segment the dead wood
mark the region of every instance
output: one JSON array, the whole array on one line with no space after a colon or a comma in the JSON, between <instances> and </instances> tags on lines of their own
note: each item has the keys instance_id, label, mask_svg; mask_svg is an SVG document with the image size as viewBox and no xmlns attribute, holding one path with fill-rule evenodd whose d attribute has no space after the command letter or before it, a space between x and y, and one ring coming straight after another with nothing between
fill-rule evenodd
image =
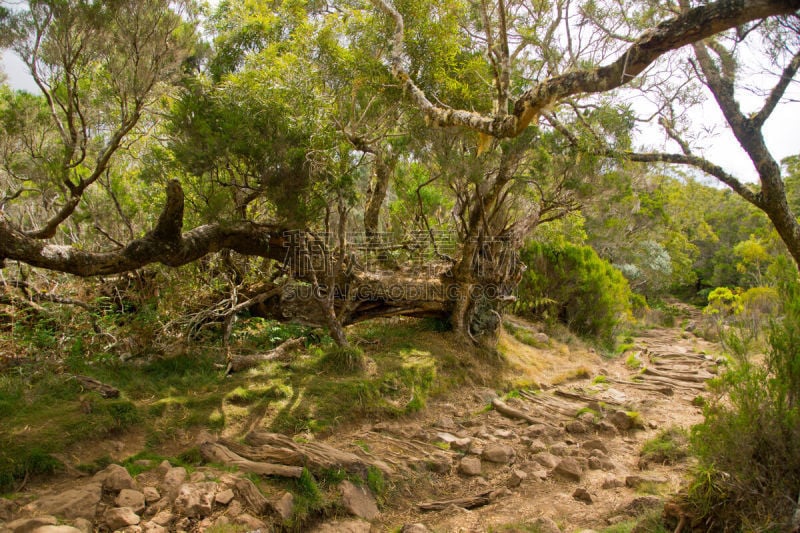
<instances>
[{"instance_id":1,"label":"dead wood","mask_svg":"<svg viewBox=\"0 0 800 533\"><path fill-rule=\"evenodd\" d=\"M252 368L264 362L286 359L289 353L294 349L304 344L306 337L301 337L288 340L266 353L246 355L230 355L228 359L228 366L226 372L228 374Z\"/></svg>"},{"instance_id":2,"label":"dead wood","mask_svg":"<svg viewBox=\"0 0 800 533\"><path fill-rule=\"evenodd\" d=\"M251 480L244 478L237 478L234 484L234 489L237 494L251 509L255 511L257 515L265 515L272 507L270 503L259 490Z\"/></svg>"},{"instance_id":3,"label":"dead wood","mask_svg":"<svg viewBox=\"0 0 800 533\"><path fill-rule=\"evenodd\" d=\"M598 398L594 398L566 391L560 389L556 389L554 392L555 395L566 398L580 401L584 402L588 404L600 404L601 402L609 406L617 407L618 408L623 405L612 400L603 400Z\"/></svg>"},{"instance_id":4,"label":"dead wood","mask_svg":"<svg viewBox=\"0 0 800 533\"><path fill-rule=\"evenodd\" d=\"M674 395L674 391L672 387L664 386L660 386L644 382L607 378L609 382L632 386L642 390L657 392L667 396L671 396Z\"/></svg>"},{"instance_id":5,"label":"dead wood","mask_svg":"<svg viewBox=\"0 0 800 533\"><path fill-rule=\"evenodd\" d=\"M365 474L370 466L380 469L384 474L392 474L393 470L383 462L365 460L350 452L344 451L326 444L318 442L299 443L286 436L274 433L260 432L251 432L244 440L250 446L238 445L236 449L240 451L247 457L255 457L268 460L273 457L282 459L287 464L305 467L313 471L317 471L334 468L341 468L352 473Z\"/></svg>"},{"instance_id":6,"label":"dead wood","mask_svg":"<svg viewBox=\"0 0 800 533\"><path fill-rule=\"evenodd\" d=\"M120 391L114 387L103 383L91 377L80 375L72 375L71 377L80 383L83 388L98 392L103 398L110 399L118 398L120 395Z\"/></svg>"},{"instance_id":7,"label":"dead wood","mask_svg":"<svg viewBox=\"0 0 800 533\"><path fill-rule=\"evenodd\" d=\"M492 399L492 405L494 409L503 415L513 419L518 419L526 421L530 423L541 423L538 419L521 411L511 407L498 398Z\"/></svg>"},{"instance_id":8,"label":"dead wood","mask_svg":"<svg viewBox=\"0 0 800 533\"><path fill-rule=\"evenodd\" d=\"M228 466L234 466L244 471L261 475L300 478L302 471L302 467L254 461L242 457L219 443L207 442L200 445L200 450L201 454L207 461L214 462L218 462Z\"/></svg>"},{"instance_id":9,"label":"dead wood","mask_svg":"<svg viewBox=\"0 0 800 533\"><path fill-rule=\"evenodd\" d=\"M447 508L453 505L466 509L470 509L486 505L491 502L493 490L491 490L472 496L444 500L432 501L418 504L418 508L423 511L439 511Z\"/></svg>"},{"instance_id":10,"label":"dead wood","mask_svg":"<svg viewBox=\"0 0 800 533\"><path fill-rule=\"evenodd\" d=\"M643 372L647 375L655 376L672 380L696 383L702 383L717 376L706 372L690 372L692 373L674 372L668 373L646 367Z\"/></svg>"},{"instance_id":11,"label":"dead wood","mask_svg":"<svg viewBox=\"0 0 800 533\"><path fill-rule=\"evenodd\" d=\"M561 402L555 403L545 396L544 395L540 396L525 392L526 391L521 391L520 395L532 402L553 412L569 418L574 418L577 414L579 408L571 406L567 407Z\"/></svg>"}]
</instances>

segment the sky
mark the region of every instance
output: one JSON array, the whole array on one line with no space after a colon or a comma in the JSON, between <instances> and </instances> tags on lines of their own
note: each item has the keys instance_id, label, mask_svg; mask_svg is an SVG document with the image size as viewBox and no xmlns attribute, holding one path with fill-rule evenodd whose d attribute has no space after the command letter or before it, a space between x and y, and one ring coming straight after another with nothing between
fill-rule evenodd
<instances>
[{"instance_id":1,"label":"sky","mask_svg":"<svg viewBox=\"0 0 800 533\"><path fill-rule=\"evenodd\" d=\"M724 168L731 174L744 181L753 182L757 181L757 175L752 164L730 131L725 125L721 112L709 97L709 102L692 112L693 121L714 133L705 136L702 143L706 147L696 152ZM800 154L800 84L796 83L787 91L788 101L778 106L764 126L764 133L767 144L773 156L779 161L788 156ZM7 76L7 82L12 88L34 92L39 92L25 65L13 52L5 49L2 53L2 67ZM653 123L652 127L641 127L638 139L640 149L643 145L650 149L664 151L677 151L677 145L666 139L659 126ZM756 108L760 99L742 95L744 110L752 110Z\"/></svg>"}]
</instances>

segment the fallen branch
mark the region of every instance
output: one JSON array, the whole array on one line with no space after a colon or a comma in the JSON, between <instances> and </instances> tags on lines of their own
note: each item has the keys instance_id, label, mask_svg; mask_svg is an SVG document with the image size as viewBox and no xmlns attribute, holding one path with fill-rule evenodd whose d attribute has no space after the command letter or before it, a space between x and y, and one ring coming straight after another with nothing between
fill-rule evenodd
<instances>
[{"instance_id":1,"label":"fallen branch","mask_svg":"<svg viewBox=\"0 0 800 533\"><path fill-rule=\"evenodd\" d=\"M202 456L208 461L221 463L227 466L234 466L246 472L263 475L298 478L302 475L302 467L251 461L238 455L226 447L217 443L210 442L206 442L200 445L200 451Z\"/></svg>"},{"instance_id":2,"label":"fallen branch","mask_svg":"<svg viewBox=\"0 0 800 533\"><path fill-rule=\"evenodd\" d=\"M466 509L470 509L486 505L491 503L493 490L471 496L446 500L432 501L419 504L418 508L423 511L439 511L447 508L453 505Z\"/></svg>"},{"instance_id":3,"label":"fallen branch","mask_svg":"<svg viewBox=\"0 0 800 533\"><path fill-rule=\"evenodd\" d=\"M304 336L299 338L289 339L267 353L247 355L230 355L228 359L228 366L225 374L229 374L252 368L264 362L284 359L290 351L302 345L306 341Z\"/></svg>"},{"instance_id":4,"label":"fallen branch","mask_svg":"<svg viewBox=\"0 0 800 533\"><path fill-rule=\"evenodd\" d=\"M510 418L524 420L530 423L540 423L540 420L519 410L513 408L504 403L503 401L498 398L492 400L492 407L501 414Z\"/></svg>"}]
</instances>

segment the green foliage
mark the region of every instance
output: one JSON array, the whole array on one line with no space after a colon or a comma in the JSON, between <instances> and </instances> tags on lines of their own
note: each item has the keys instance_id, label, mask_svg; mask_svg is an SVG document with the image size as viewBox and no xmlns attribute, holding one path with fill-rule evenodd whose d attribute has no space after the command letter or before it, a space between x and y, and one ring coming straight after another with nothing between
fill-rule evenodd
<instances>
[{"instance_id":1,"label":"green foliage","mask_svg":"<svg viewBox=\"0 0 800 533\"><path fill-rule=\"evenodd\" d=\"M529 241L521 251L521 259L529 266L520 284L515 311L540 318L561 320L577 333L594 336L608 346L613 345L617 326L630 312L631 293L627 282L621 274L608 263L599 258L591 247L566 244L554 244Z\"/></svg>"},{"instance_id":2,"label":"green foliage","mask_svg":"<svg viewBox=\"0 0 800 533\"><path fill-rule=\"evenodd\" d=\"M701 515L707 516L722 527L747 530L767 528L784 529L794 510L794 502L800 489L800 407L798 395L800 387L800 290L795 274L791 279L784 282L779 290L783 306L780 319L774 322L770 329L768 354L765 363L754 363L746 357L738 357L716 385L723 396L705 407L705 421L692 430L692 443L700 462L689 493L690 501Z\"/></svg>"},{"instance_id":3,"label":"green foliage","mask_svg":"<svg viewBox=\"0 0 800 533\"><path fill-rule=\"evenodd\" d=\"M360 372L365 369L366 362L364 356L363 351L357 347L348 347L332 346L326 350L319 362L320 368L336 373L349 373Z\"/></svg>"}]
</instances>

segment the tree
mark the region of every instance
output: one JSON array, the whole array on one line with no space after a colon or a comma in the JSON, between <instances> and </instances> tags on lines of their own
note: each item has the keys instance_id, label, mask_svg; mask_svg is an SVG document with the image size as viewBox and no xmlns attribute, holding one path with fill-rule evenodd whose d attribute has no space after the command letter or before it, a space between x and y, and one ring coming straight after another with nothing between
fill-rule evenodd
<instances>
[{"instance_id":1,"label":"tree","mask_svg":"<svg viewBox=\"0 0 800 533\"><path fill-rule=\"evenodd\" d=\"M157 261L174 267L223 249L280 262L295 284L322 285L309 263L324 270L327 280L321 323L341 324L389 314L448 317L462 336L491 339L499 324L499 313L523 272L516 254L526 235L537 225L575 209L575 195L585 174L603 169L603 158L583 155L581 148L595 133L564 134L584 123L597 126L615 154L629 147L629 125L613 120L613 101L593 101L587 112L561 121L549 110L559 105L580 110L580 95L605 93L629 83L667 52L739 25L795 11L798 1L721 1L703 5L666 19L633 39L599 34L587 42L568 14L568 3L397 3L375 0L376 13L346 6L330 12L317 5L220 3L218 52L187 87L178 105L167 160L166 200L157 222L142 236L115 248L96 251L56 240L55 228L74 216L86 192L109 167L110 161L153 101L158 80L167 80L188 51L180 39L183 25L166 3L35 3L17 26L19 46L35 75L42 64L53 65L53 83L41 83L54 130L65 155L58 170L44 169L46 179L61 185L62 201L45 223L42 213L25 210L25 201L42 195L12 194L0 224L0 260L18 260L34 266L85 276L125 271ZM421 273L418 263L399 264L388 272L362 269L341 243L358 206L367 231L375 233L374 213L383 193L413 170L418 209L404 205L414 222L396 230L402 235L392 253L415 248L414 231L424 231L434 265ZM147 21L130 27L161 32L138 49L146 77L124 60L123 43L103 48L111 27L142 45L142 35L124 31L124 20ZM207 202L220 197L225 210L211 209L205 223L183 233L185 198ZM95 107L68 95L84 96L92 69L107 73ZM438 195L449 204L449 216L435 222L422 208L425 194ZM68 47L63 69L42 43L96 42L97 46ZM454 249L444 251L434 229L438 225L456 236ZM236 139L236 126L255 133L265 126L268 135ZM316 237L322 229L336 233L331 248ZM80 118L91 108L100 136ZM372 193L357 201L370 175L375 177ZM324 250L316 255L302 252L308 241ZM383 92L367 82L375 76L388 86ZM287 240L286 229L297 229L304 238ZM660 13L654 12L640 19L653 26ZM112 101L121 111L113 115L101 104ZM379 45L384 31L391 36L388 50ZM99 118L120 115L112 128ZM297 214L305 227L286 225ZM398 154L393 139L399 139L407 154ZM391 78L380 65L385 59L391 68ZM613 55L618 56L605 66L596 66ZM455 108L432 102L449 101ZM539 127L540 114L549 121Z\"/></svg>"}]
</instances>

